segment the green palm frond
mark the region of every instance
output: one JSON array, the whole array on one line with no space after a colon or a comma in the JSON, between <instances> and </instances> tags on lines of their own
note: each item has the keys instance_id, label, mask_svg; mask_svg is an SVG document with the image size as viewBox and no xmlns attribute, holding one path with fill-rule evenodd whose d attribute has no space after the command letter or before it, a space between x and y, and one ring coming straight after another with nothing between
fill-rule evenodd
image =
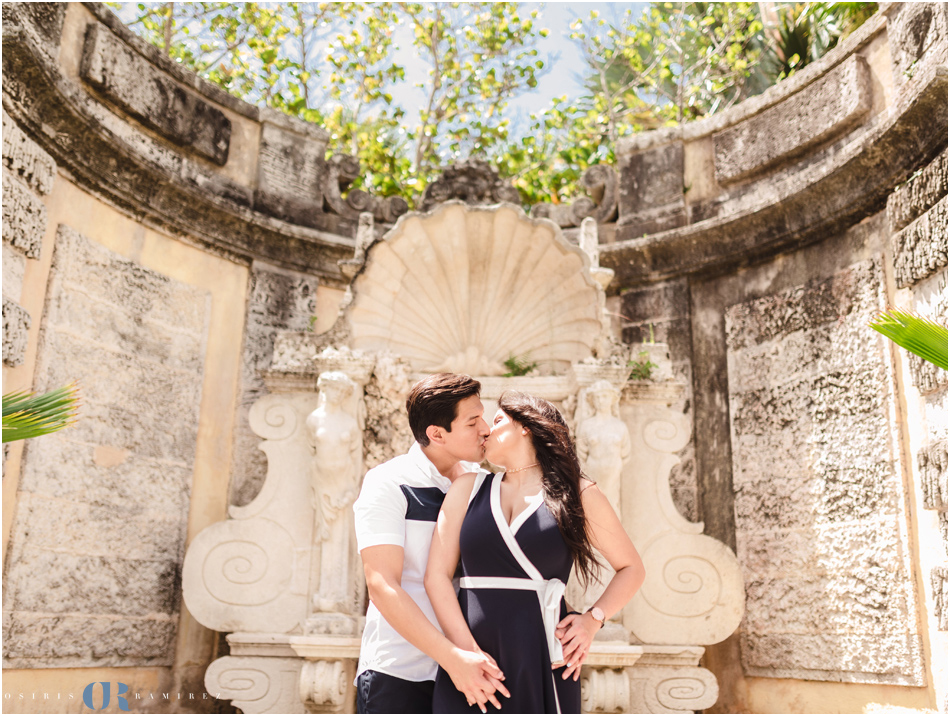
<instances>
[{"instance_id":1,"label":"green palm frond","mask_svg":"<svg viewBox=\"0 0 950 716\"><path fill-rule=\"evenodd\" d=\"M948 370L948 329L932 320L898 308L890 308L878 314L869 322L869 326L905 349L945 370Z\"/></svg>"},{"instance_id":2,"label":"green palm frond","mask_svg":"<svg viewBox=\"0 0 950 716\"><path fill-rule=\"evenodd\" d=\"M75 422L79 405L79 393L78 386L75 382L61 388L40 395L26 391L19 391L6 394L2 396L2 439L4 443L35 437L51 433L66 427Z\"/></svg>"}]
</instances>

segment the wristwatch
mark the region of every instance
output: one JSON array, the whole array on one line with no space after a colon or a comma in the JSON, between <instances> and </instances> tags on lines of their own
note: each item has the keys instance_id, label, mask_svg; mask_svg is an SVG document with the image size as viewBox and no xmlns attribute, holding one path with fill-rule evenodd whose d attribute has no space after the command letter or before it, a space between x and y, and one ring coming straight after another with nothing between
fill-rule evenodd
<instances>
[{"instance_id":1,"label":"wristwatch","mask_svg":"<svg viewBox=\"0 0 950 716\"><path fill-rule=\"evenodd\" d=\"M600 622L601 627L603 627L605 623L605 615L602 609L596 606L594 606L588 611L596 621Z\"/></svg>"}]
</instances>

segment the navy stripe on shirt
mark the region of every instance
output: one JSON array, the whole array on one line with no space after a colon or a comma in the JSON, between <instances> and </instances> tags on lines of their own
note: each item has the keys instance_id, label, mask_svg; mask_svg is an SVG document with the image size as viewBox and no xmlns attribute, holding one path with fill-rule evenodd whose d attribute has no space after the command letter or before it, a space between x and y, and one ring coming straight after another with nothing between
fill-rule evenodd
<instances>
[{"instance_id":1,"label":"navy stripe on shirt","mask_svg":"<svg viewBox=\"0 0 950 716\"><path fill-rule=\"evenodd\" d=\"M406 498L407 502L406 520L436 522L445 494L442 490L436 487L413 487L406 485L399 485Z\"/></svg>"}]
</instances>

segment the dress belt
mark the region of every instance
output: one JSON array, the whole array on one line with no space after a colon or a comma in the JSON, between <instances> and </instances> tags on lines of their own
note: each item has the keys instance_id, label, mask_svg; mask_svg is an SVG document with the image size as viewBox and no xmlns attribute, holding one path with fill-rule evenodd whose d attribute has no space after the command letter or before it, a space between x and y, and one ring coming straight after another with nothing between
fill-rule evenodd
<instances>
[{"instance_id":1,"label":"dress belt","mask_svg":"<svg viewBox=\"0 0 950 716\"><path fill-rule=\"evenodd\" d=\"M461 577L459 587L467 589L507 589L527 591L535 591L539 599L550 657L553 664L563 663L562 645L555 635L555 630L560 618L560 603L567 586L560 580L556 578L548 580L535 580L523 578L495 577Z\"/></svg>"}]
</instances>

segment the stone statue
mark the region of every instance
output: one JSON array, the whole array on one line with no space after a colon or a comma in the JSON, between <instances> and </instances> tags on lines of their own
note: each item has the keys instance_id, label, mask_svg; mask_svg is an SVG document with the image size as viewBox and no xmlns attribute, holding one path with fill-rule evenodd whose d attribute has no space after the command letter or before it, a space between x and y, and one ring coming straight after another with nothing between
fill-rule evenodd
<instances>
[{"instance_id":1,"label":"stone statue","mask_svg":"<svg viewBox=\"0 0 950 716\"><path fill-rule=\"evenodd\" d=\"M580 421L577 427L577 452L582 466L588 476L597 483L612 504L619 508L621 504L620 498L621 476L624 461L629 458L631 451L631 441L628 427L619 417L619 393L607 380L599 380L588 389L586 399L594 414Z\"/></svg>"},{"instance_id":2,"label":"stone statue","mask_svg":"<svg viewBox=\"0 0 950 716\"><path fill-rule=\"evenodd\" d=\"M315 610L323 612L345 612L351 590L349 576L345 567L348 563L353 540L352 516L347 509L357 497L362 459L362 429L357 418L344 408L346 401L355 391L356 385L344 372L330 371L320 374L317 384L320 392L318 406L306 419L306 430L312 454L310 475L311 501L316 514L315 539L321 542L320 550L319 587L313 598Z\"/></svg>"}]
</instances>

